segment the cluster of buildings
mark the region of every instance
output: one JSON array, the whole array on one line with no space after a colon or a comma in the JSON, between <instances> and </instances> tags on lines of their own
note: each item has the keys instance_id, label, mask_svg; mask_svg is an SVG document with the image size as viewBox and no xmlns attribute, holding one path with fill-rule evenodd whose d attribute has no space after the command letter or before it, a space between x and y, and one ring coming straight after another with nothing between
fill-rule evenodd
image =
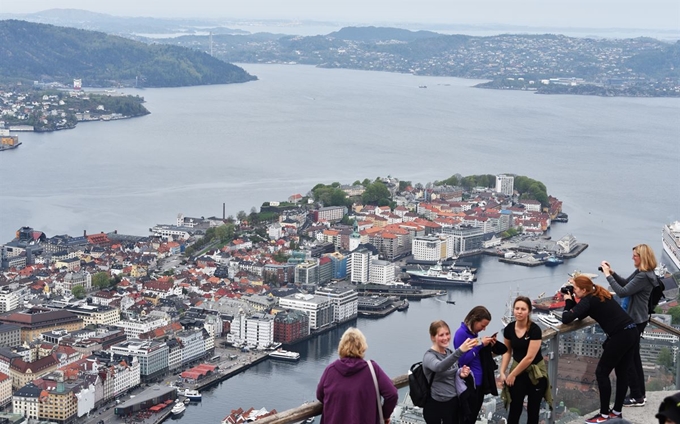
<instances>
[{"instance_id":1,"label":"cluster of buildings","mask_svg":"<svg viewBox=\"0 0 680 424\"><path fill-rule=\"evenodd\" d=\"M341 280L357 283L387 284L396 280L395 260L412 254L424 260L436 260L478 250L498 239L498 234L520 225L527 232L548 228L553 214L561 212L561 203L553 198L547 210L534 201L518 201L512 186L512 176L497 176L497 188L468 190L443 186L398 189L399 181L385 178L384 183L392 192L396 207L366 205L315 207L299 195L290 196L292 207L280 209L279 220L262 229L267 239L258 239L246 222L237 222L237 238L168 270L162 264L176 257L210 229L226 225L226 219L178 217L173 225L157 225L148 236L135 236L112 233L49 236L30 227L19 228L14 239L0 246L0 403L25 417L65 422L84 415L142 383L158 382L166 375L179 372L211 355L219 338L243 348L262 349L280 344L291 344L357 317L361 299L351 284L332 284ZM354 196L362 194L361 186L342 187ZM349 213L354 218L349 225L345 218Z\"/></svg>"}]
</instances>

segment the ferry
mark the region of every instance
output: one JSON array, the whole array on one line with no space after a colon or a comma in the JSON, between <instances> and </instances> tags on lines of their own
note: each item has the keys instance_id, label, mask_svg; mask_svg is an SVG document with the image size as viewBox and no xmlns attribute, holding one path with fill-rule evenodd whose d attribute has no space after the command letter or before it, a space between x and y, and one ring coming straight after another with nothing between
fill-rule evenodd
<instances>
[{"instance_id":1,"label":"ferry","mask_svg":"<svg viewBox=\"0 0 680 424\"><path fill-rule=\"evenodd\" d=\"M282 349L278 349L268 354L268 356L273 359L276 359L288 361L292 361L294 362L300 360L300 354L296 352L288 351Z\"/></svg>"},{"instance_id":2,"label":"ferry","mask_svg":"<svg viewBox=\"0 0 680 424\"><path fill-rule=\"evenodd\" d=\"M179 415L183 413L186 409L186 405L184 403L180 402L176 402L173 407L171 411L172 414L175 415Z\"/></svg>"},{"instance_id":3,"label":"ferry","mask_svg":"<svg viewBox=\"0 0 680 424\"><path fill-rule=\"evenodd\" d=\"M672 223L665 225L662 232L662 242L664 251L671 261L677 270L680 270L680 221L676 221Z\"/></svg>"},{"instance_id":4,"label":"ferry","mask_svg":"<svg viewBox=\"0 0 680 424\"><path fill-rule=\"evenodd\" d=\"M198 401L202 400L202 396L198 390L190 389L186 388L183 392L180 393L188 399L192 401Z\"/></svg>"},{"instance_id":5,"label":"ferry","mask_svg":"<svg viewBox=\"0 0 680 424\"><path fill-rule=\"evenodd\" d=\"M410 283L413 285L433 285L456 286L472 287L475 277L475 276L471 271L467 269L460 272L456 272L452 270L444 270L441 265L441 263L438 263L426 270L420 269L415 269L407 270L406 272L410 277Z\"/></svg>"},{"instance_id":6,"label":"ferry","mask_svg":"<svg viewBox=\"0 0 680 424\"><path fill-rule=\"evenodd\" d=\"M598 274L590 273L586 273L582 272L579 270L574 270L573 272L568 274L570 276L569 277L573 278L578 275L582 275L590 278L591 280L597 278L598 276Z\"/></svg>"}]
</instances>

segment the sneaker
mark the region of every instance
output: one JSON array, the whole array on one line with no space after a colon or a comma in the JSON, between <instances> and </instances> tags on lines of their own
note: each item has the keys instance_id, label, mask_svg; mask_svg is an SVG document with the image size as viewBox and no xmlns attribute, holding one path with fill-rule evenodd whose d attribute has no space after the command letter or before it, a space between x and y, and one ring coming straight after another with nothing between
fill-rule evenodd
<instances>
[{"instance_id":1,"label":"sneaker","mask_svg":"<svg viewBox=\"0 0 680 424\"><path fill-rule=\"evenodd\" d=\"M613 419L621 419L623 418L622 413L616 414L610 410L608 416L610 420Z\"/></svg>"},{"instance_id":2,"label":"sneaker","mask_svg":"<svg viewBox=\"0 0 680 424\"><path fill-rule=\"evenodd\" d=\"M646 400L645 398L640 399L630 398L625 398L623 404L624 407L641 407L645 406Z\"/></svg>"},{"instance_id":3,"label":"sneaker","mask_svg":"<svg viewBox=\"0 0 680 424\"><path fill-rule=\"evenodd\" d=\"M589 419L585 420L585 424L593 424L602 423L608 421L610 418L611 413L610 413L605 416L604 416L598 412L596 415Z\"/></svg>"}]
</instances>

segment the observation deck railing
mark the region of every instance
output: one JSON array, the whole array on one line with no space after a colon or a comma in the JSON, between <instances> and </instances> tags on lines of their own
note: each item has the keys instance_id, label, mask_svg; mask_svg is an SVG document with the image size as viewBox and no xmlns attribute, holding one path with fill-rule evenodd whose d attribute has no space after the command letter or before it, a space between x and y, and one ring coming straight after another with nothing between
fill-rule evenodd
<instances>
[{"instance_id":1,"label":"observation deck railing","mask_svg":"<svg viewBox=\"0 0 680 424\"><path fill-rule=\"evenodd\" d=\"M543 347L542 351L547 360L549 375L552 387L553 399L557 399L559 366L559 351L560 339L563 335L591 327L597 324L594 320L588 318L583 320L573 322L569 324L563 324L555 328L549 328L543 331ZM322 411L322 404L317 400L276 414L256 421L262 424L294 424L311 417L320 415ZM647 328L655 327L664 333L680 338L680 331L653 318ZM680 387L680 360L676 357L674 361L676 372L672 379L672 386L674 390ZM396 388L402 388L408 385L408 375L404 374L391 379ZM555 424L555 414L551 413L548 419L549 424ZM588 413L592 410L578 411L582 413ZM590 377L594 379L594 368L593 373ZM591 398L599 399L591 394ZM667 385L663 389L670 389ZM673 343L677 346L677 342Z\"/></svg>"}]
</instances>

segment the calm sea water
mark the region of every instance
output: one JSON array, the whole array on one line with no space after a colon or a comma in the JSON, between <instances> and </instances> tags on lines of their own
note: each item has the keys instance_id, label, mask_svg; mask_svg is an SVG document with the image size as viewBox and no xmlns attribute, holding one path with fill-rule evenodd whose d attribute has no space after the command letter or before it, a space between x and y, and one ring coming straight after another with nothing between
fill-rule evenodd
<instances>
[{"instance_id":1,"label":"calm sea water","mask_svg":"<svg viewBox=\"0 0 680 424\"><path fill-rule=\"evenodd\" d=\"M224 202L228 215L297 193L306 194L316 183L349 182L389 175L423 184L456 174L517 173L545 182L549 193L561 199L571 222L554 226L550 234L557 239L569 233L591 246L580 256L559 267L529 269L501 264L491 258L475 258L480 268L474 291L449 291L457 305L446 304L442 298L413 302L409 310L381 320L357 320L370 341L368 356L377 360L390 375L403 374L430 344L426 326L434 319L445 318L454 328L474 304L486 304L495 316L489 331L498 331L508 294L518 289L529 296L554 292L574 268L595 273L599 260L606 259L620 272L631 271L630 248L637 243L649 243L659 254L661 225L680 218L680 100L547 96L523 92L471 89L476 81L345 70L326 70L305 66L243 65L261 80L245 84L171 89L125 90L145 97L151 116L124 121L79 124L75 130L46 134L21 134L22 147L0 154L0 240L9 240L20 226L28 225L52 235L118 230L123 233L146 234L154 223L173 223L179 211L188 216L221 216ZM232 409L252 406L283 410L313 399L316 384L324 367L335 358L339 330L299 346L303 358L296 364L265 362L207 392L201 405L191 405L181 419L187 422L217 423Z\"/></svg>"}]
</instances>

